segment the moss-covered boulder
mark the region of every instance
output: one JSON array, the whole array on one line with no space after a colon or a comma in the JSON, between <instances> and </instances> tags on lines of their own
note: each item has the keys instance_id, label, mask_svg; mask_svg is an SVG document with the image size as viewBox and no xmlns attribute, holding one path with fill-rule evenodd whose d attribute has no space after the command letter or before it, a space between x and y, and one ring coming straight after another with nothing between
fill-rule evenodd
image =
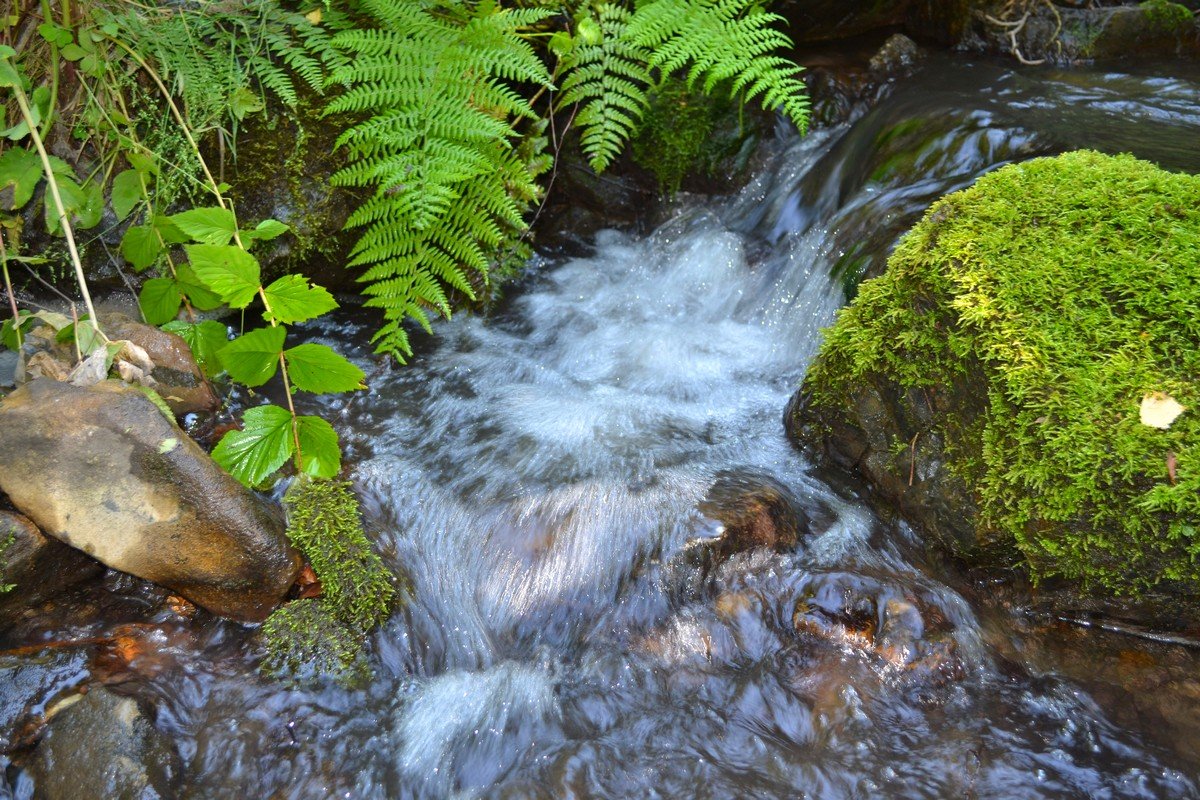
<instances>
[{"instance_id":1,"label":"moss-covered boulder","mask_svg":"<svg viewBox=\"0 0 1200 800\"><path fill-rule=\"evenodd\" d=\"M854 302L840 313L786 418L791 434L819 456L862 473L884 499L954 552L964 556L1021 559L1036 579L1059 576L1102 594L1131 594L1149 590L1194 594L1200 589L1200 207L1200 176L1173 174L1133 158L1080 151L1004 167L938 202L898 246L883 277L863 283ZM1187 409L1170 423L1142 416L1143 407L1170 397Z\"/></svg>"}]
</instances>

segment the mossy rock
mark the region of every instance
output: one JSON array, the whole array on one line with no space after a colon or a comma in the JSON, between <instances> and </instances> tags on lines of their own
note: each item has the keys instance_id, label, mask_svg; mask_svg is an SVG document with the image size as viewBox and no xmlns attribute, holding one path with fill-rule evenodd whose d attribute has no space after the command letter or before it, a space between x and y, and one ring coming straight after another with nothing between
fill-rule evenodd
<instances>
[{"instance_id":1,"label":"mossy rock","mask_svg":"<svg viewBox=\"0 0 1200 800\"><path fill-rule=\"evenodd\" d=\"M1036 580L1060 576L1101 594L1126 595L1149 591L1194 594L1200 589L1200 238L1200 176L1170 173L1135 158L1079 151L1004 167L938 202L897 247L883 276L863 283L854 302L840 313L787 416L791 433L842 466L857 467L887 499L958 554L1017 552ZM1165 430L1140 421L1142 399L1159 392L1188 408Z\"/></svg>"}]
</instances>

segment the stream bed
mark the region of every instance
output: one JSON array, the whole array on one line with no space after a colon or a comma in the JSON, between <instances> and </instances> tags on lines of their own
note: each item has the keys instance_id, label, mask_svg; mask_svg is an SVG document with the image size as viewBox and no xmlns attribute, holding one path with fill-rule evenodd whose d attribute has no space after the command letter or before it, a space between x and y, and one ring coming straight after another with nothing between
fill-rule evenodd
<instances>
[{"instance_id":1,"label":"stream bed","mask_svg":"<svg viewBox=\"0 0 1200 800\"><path fill-rule=\"evenodd\" d=\"M1168 168L1200 172L1200 74L1014 68L990 62L939 56L854 123L780 139L743 192L729 199L681 198L669 220L647 237L602 231L586 258L541 259L495 315L442 323L408 367L380 371L368 360L370 322L351 312L307 333L356 355L371 376L369 393L324 403L341 432L380 552L411 581L407 602L369 642L374 679L365 688L293 687L259 678L250 632L221 620L183 621L109 575L104 599L85 587L56 616L27 620L1 635L0 668L26 682L36 712L101 676L114 691L139 699L177 752L170 785L180 798L949 798L1200 798L1200 652L1042 620L980 600L985 588L950 588L907 527L878 521L850 492L833 490L786 440L780 416L834 315L863 274L877 274L896 239L934 199L1007 162L1079 147L1132 152ZM802 531L796 548L715 554L723 531L714 507L769 489ZM27 752L0 758L0 799L40 796ZM36 642L103 639L120 627L136 653L113 655L110 645L38 651Z\"/></svg>"}]
</instances>

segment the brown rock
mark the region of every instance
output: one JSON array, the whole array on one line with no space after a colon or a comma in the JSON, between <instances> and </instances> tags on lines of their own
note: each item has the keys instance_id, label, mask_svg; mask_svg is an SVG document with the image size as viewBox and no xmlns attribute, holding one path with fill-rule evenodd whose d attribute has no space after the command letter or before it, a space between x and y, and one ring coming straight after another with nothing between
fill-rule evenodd
<instances>
[{"instance_id":1,"label":"brown rock","mask_svg":"<svg viewBox=\"0 0 1200 800\"><path fill-rule=\"evenodd\" d=\"M151 375L156 384L155 388L177 415L181 416L187 413L216 410L221 402L198 366L188 345L180 336L136 321L120 313L99 314L103 331L111 340L127 340L143 349L154 365Z\"/></svg>"},{"instance_id":2,"label":"brown rock","mask_svg":"<svg viewBox=\"0 0 1200 800\"><path fill-rule=\"evenodd\" d=\"M0 403L0 489L46 533L89 554L109 566L167 586L217 614L251 622L264 619L290 587L301 565L298 555L287 545L280 516L218 467L188 436L162 415L143 393L111 380L86 389L43 379L25 385Z\"/></svg>"},{"instance_id":3,"label":"brown rock","mask_svg":"<svg viewBox=\"0 0 1200 800\"><path fill-rule=\"evenodd\" d=\"M803 519L788 489L768 476L751 473L731 472L719 475L699 509L704 515L722 524L723 532L714 547L719 560L735 553L761 547L785 551L797 544L802 526L807 527L807 519Z\"/></svg>"}]
</instances>

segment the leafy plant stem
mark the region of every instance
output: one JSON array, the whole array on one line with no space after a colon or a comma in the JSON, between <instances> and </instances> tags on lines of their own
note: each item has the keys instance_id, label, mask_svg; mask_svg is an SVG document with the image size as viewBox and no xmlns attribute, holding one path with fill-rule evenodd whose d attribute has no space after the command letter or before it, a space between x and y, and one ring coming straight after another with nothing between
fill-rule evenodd
<instances>
[{"instance_id":1,"label":"leafy plant stem","mask_svg":"<svg viewBox=\"0 0 1200 800\"><path fill-rule=\"evenodd\" d=\"M22 345L22 337L19 313L14 291L9 272L7 247L4 241L3 234L0 232L0 269L2 269L5 288L13 317L14 328L18 351Z\"/></svg>"},{"instance_id":2,"label":"leafy plant stem","mask_svg":"<svg viewBox=\"0 0 1200 800\"><path fill-rule=\"evenodd\" d=\"M279 358L280 371L284 386L289 412L291 416L291 428L293 440L295 447L295 463L298 470L302 470L303 466L302 453L300 443L298 423L293 398L293 391L287 368L286 359L281 352ZM270 304L263 287L259 286L258 295L268 315L272 315ZM277 327L278 323L273 317L269 320L271 327Z\"/></svg>"},{"instance_id":3,"label":"leafy plant stem","mask_svg":"<svg viewBox=\"0 0 1200 800\"><path fill-rule=\"evenodd\" d=\"M43 138L47 136L53 123L54 113L57 107L60 80L59 49L56 44L51 43L49 61L51 73L49 111L43 121L40 133ZM41 4L43 21L51 24L53 17L50 0L42 0ZM70 15L70 4L64 0L62 6L63 27L69 29Z\"/></svg>"},{"instance_id":4,"label":"leafy plant stem","mask_svg":"<svg viewBox=\"0 0 1200 800\"><path fill-rule=\"evenodd\" d=\"M105 338L102 333L87 285L82 263L78 252L69 217L65 209L56 178L41 136L34 121L26 96L20 85L11 87L21 113L29 129L30 136L40 157L48 187L53 198L83 299L89 314L89 323L101 337Z\"/></svg>"}]
</instances>

